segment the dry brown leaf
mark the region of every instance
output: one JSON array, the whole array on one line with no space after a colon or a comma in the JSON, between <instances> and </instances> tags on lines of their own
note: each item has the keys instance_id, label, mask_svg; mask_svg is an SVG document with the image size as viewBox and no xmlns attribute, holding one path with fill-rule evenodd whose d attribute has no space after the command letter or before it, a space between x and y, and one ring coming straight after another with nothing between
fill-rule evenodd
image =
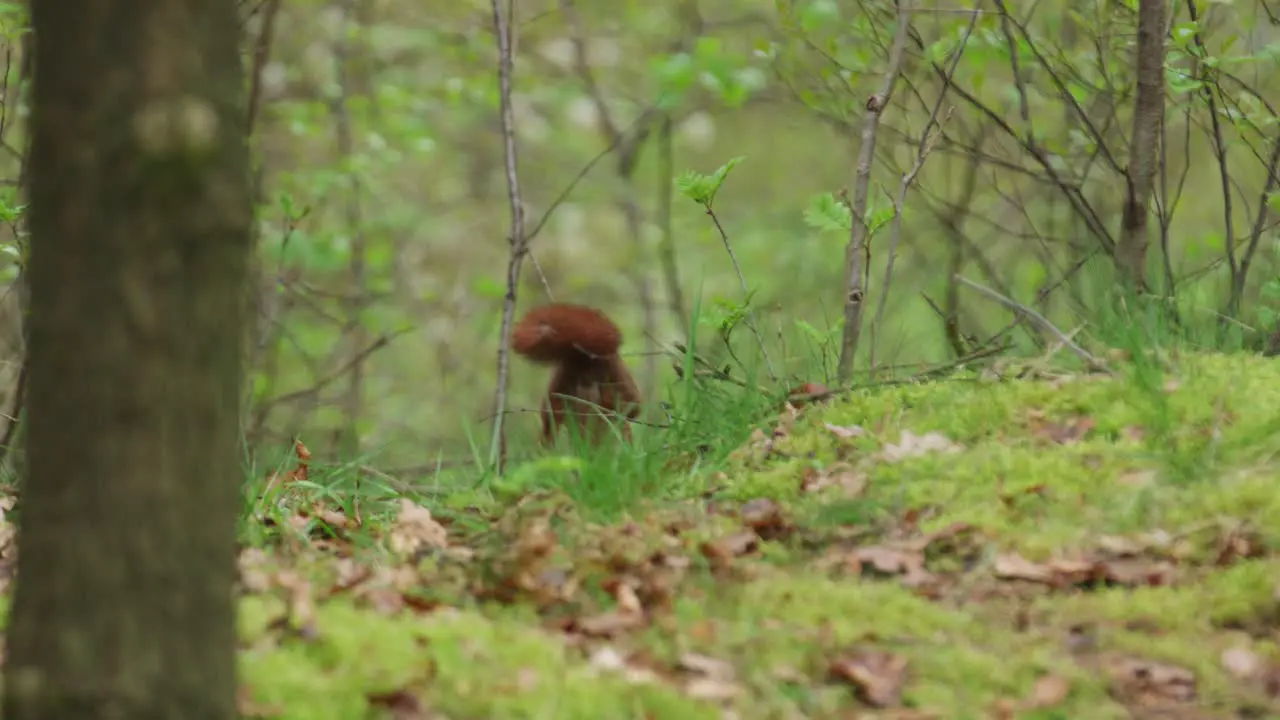
<instances>
[{"instance_id":1,"label":"dry brown leaf","mask_svg":"<svg viewBox=\"0 0 1280 720\"><path fill-rule=\"evenodd\" d=\"M1069 418L1062 422L1058 422L1047 419L1043 411L1033 410L1029 415L1029 423L1032 434L1037 437L1061 445L1070 445L1080 442L1096 425L1096 420L1089 416L1077 415Z\"/></svg>"},{"instance_id":2,"label":"dry brown leaf","mask_svg":"<svg viewBox=\"0 0 1280 720\"><path fill-rule=\"evenodd\" d=\"M572 624L570 628L587 636L607 638L642 628L646 625L646 619L643 614L624 612L617 610L613 610L576 619Z\"/></svg>"},{"instance_id":3,"label":"dry brown leaf","mask_svg":"<svg viewBox=\"0 0 1280 720\"><path fill-rule=\"evenodd\" d=\"M389 533L389 544L392 551L401 554L412 554L426 548L445 549L448 545L447 529L435 520L429 510L405 498L401 498L399 515Z\"/></svg>"},{"instance_id":4,"label":"dry brown leaf","mask_svg":"<svg viewBox=\"0 0 1280 720\"><path fill-rule=\"evenodd\" d=\"M348 519L343 511L325 507L318 502L313 508L311 513L313 517L320 519L333 530L342 530L347 529L349 525L354 526L354 523L349 523Z\"/></svg>"},{"instance_id":5,"label":"dry brown leaf","mask_svg":"<svg viewBox=\"0 0 1280 720\"><path fill-rule=\"evenodd\" d=\"M775 540L786 536L794 531L794 527L786 518L782 508L777 502L767 498L758 498L747 502L742 507L739 514L741 520L744 525L752 530L764 540Z\"/></svg>"},{"instance_id":6,"label":"dry brown leaf","mask_svg":"<svg viewBox=\"0 0 1280 720\"><path fill-rule=\"evenodd\" d=\"M630 662L617 650L611 646L605 645L595 649L590 656L589 663L595 669L619 674L623 679L632 684L651 684L656 682L660 679L654 671L645 667L638 666Z\"/></svg>"},{"instance_id":7,"label":"dry brown leaf","mask_svg":"<svg viewBox=\"0 0 1280 720\"><path fill-rule=\"evenodd\" d=\"M1103 578L1112 583L1128 587L1150 586L1155 587L1170 585L1173 581L1175 572L1174 566L1168 562L1148 560L1144 558L1126 558L1100 562L1098 566Z\"/></svg>"},{"instance_id":8,"label":"dry brown leaf","mask_svg":"<svg viewBox=\"0 0 1280 720\"><path fill-rule=\"evenodd\" d=\"M753 553L757 550L760 539L754 532L746 531L704 542L700 544L699 551L709 562L713 570L720 572L730 569L735 559L744 555Z\"/></svg>"},{"instance_id":9,"label":"dry brown leaf","mask_svg":"<svg viewBox=\"0 0 1280 720\"><path fill-rule=\"evenodd\" d=\"M1113 693L1126 703L1146 709L1166 708L1192 702L1197 698L1196 678L1192 672L1176 666L1134 658L1113 658L1105 665Z\"/></svg>"},{"instance_id":10,"label":"dry brown leaf","mask_svg":"<svg viewBox=\"0 0 1280 720\"><path fill-rule=\"evenodd\" d=\"M276 472L271 472L267 477L267 481L263 492L264 496L271 495L274 488L278 485L287 485L307 480L309 475L309 462L312 456L308 448L299 440L295 440L295 453L297 460L296 467L281 474Z\"/></svg>"},{"instance_id":11,"label":"dry brown leaf","mask_svg":"<svg viewBox=\"0 0 1280 720\"><path fill-rule=\"evenodd\" d=\"M837 487L841 489L843 497L850 498L858 497L864 494L868 484L868 477L866 473L858 470L848 463L836 463L822 471L811 467L806 469L801 478L801 491L807 493L816 493L831 487Z\"/></svg>"},{"instance_id":12,"label":"dry brown leaf","mask_svg":"<svg viewBox=\"0 0 1280 720\"><path fill-rule=\"evenodd\" d=\"M545 557L556 548L558 543L555 531L546 517L539 516L529 519L521 525L519 534L514 546L514 554L526 562Z\"/></svg>"},{"instance_id":13,"label":"dry brown leaf","mask_svg":"<svg viewBox=\"0 0 1280 720\"><path fill-rule=\"evenodd\" d=\"M790 390L785 402L797 409L802 408L810 402L823 402L831 396L831 390L821 383L805 383Z\"/></svg>"},{"instance_id":14,"label":"dry brown leaf","mask_svg":"<svg viewBox=\"0 0 1280 720\"><path fill-rule=\"evenodd\" d=\"M593 650L588 661L591 666L601 670L616 671L623 669L626 665L626 660L620 652L610 645L602 645Z\"/></svg>"},{"instance_id":15,"label":"dry brown leaf","mask_svg":"<svg viewBox=\"0 0 1280 720\"><path fill-rule=\"evenodd\" d=\"M994 573L998 578L1025 580L1043 583L1051 583L1054 579L1054 572L1046 566L1029 560L1014 552L1000 554L996 558L994 564Z\"/></svg>"},{"instance_id":16,"label":"dry brown leaf","mask_svg":"<svg viewBox=\"0 0 1280 720\"><path fill-rule=\"evenodd\" d=\"M908 661L905 657L884 651L871 650L850 652L833 660L829 669L833 677L850 683L860 701L877 708L886 708L900 705L902 688L905 679Z\"/></svg>"},{"instance_id":17,"label":"dry brown leaf","mask_svg":"<svg viewBox=\"0 0 1280 720\"><path fill-rule=\"evenodd\" d=\"M729 700L742 694L742 688L732 683L716 678L704 677L702 678L694 678L687 681L684 688L685 693L693 698L715 702L721 702Z\"/></svg>"},{"instance_id":18,"label":"dry brown leaf","mask_svg":"<svg viewBox=\"0 0 1280 720\"><path fill-rule=\"evenodd\" d=\"M990 717L994 720L1015 720L1019 707L1019 703L1009 698L1001 698L994 701L991 708Z\"/></svg>"},{"instance_id":19,"label":"dry brown leaf","mask_svg":"<svg viewBox=\"0 0 1280 720\"><path fill-rule=\"evenodd\" d=\"M1118 483L1127 487L1134 488L1140 488L1149 487L1154 484L1158 476L1156 471L1148 469L1128 471L1120 475L1117 479Z\"/></svg>"},{"instance_id":20,"label":"dry brown leaf","mask_svg":"<svg viewBox=\"0 0 1280 720\"><path fill-rule=\"evenodd\" d=\"M614 581L608 589L615 597L617 604L615 609L594 615L575 619L570 628L590 637L612 637L622 633L644 627L647 623L647 618L634 589L629 583Z\"/></svg>"},{"instance_id":21,"label":"dry brown leaf","mask_svg":"<svg viewBox=\"0 0 1280 720\"><path fill-rule=\"evenodd\" d=\"M1139 557L1131 557L1111 559L1075 558L1057 558L1041 563L1032 562L1015 553L1004 553L997 557L994 567L994 573L997 577L1042 583L1053 587L1090 586L1103 582L1129 587L1152 586L1162 586L1172 584L1175 576L1175 567L1167 561L1157 561Z\"/></svg>"},{"instance_id":22,"label":"dry brown leaf","mask_svg":"<svg viewBox=\"0 0 1280 720\"><path fill-rule=\"evenodd\" d=\"M1261 675L1263 668L1263 660L1258 654L1248 647L1237 646L1224 650L1220 656L1220 662L1224 670L1236 678L1242 680L1250 680Z\"/></svg>"},{"instance_id":23,"label":"dry brown leaf","mask_svg":"<svg viewBox=\"0 0 1280 720\"><path fill-rule=\"evenodd\" d=\"M837 425L830 423L824 423L824 428L837 438L846 439L852 439L866 436L868 433L865 429L857 425Z\"/></svg>"},{"instance_id":24,"label":"dry brown leaf","mask_svg":"<svg viewBox=\"0 0 1280 720\"><path fill-rule=\"evenodd\" d=\"M910 458L917 457L932 453L952 454L961 451L960 446L953 442L944 435L935 431L928 432L923 435L917 435L909 430L902 430L898 444L886 443L881 451L881 457L888 462L897 462Z\"/></svg>"},{"instance_id":25,"label":"dry brown leaf","mask_svg":"<svg viewBox=\"0 0 1280 720\"><path fill-rule=\"evenodd\" d=\"M403 689L384 692L371 693L366 696L369 705L384 711L394 720L428 720L436 716L426 711L421 701L416 694Z\"/></svg>"},{"instance_id":26,"label":"dry brown leaf","mask_svg":"<svg viewBox=\"0 0 1280 720\"><path fill-rule=\"evenodd\" d=\"M287 614L272 625L282 625L295 631L305 639L318 637L318 630L316 622L316 611L311 583L297 571L292 569L279 570L275 575L276 584L287 592Z\"/></svg>"},{"instance_id":27,"label":"dry brown leaf","mask_svg":"<svg viewBox=\"0 0 1280 720\"><path fill-rule=\"evenodd\" d=\"M736 672L732 664L722 660L698 653L688 652L680 656L678 664L681 669L710 678L729 681L735 678Z\"/></svg>"},{"instance_id":28,"label":"dry brown leaf","mask_svg":"<svg viewBox=\"0 0 1280 720\"><path fill-rule=\"evenodd\" d=\"M1127 557L1136 556L1145 552L1148 548L1133 538L1111 535L1102 535L1097 538L1096 543L1099 549L1115 557Z\"/></svg>"},{"instance_id":29,"label":"dry brown leaf","mask_svg":"<svg viewBox=\"0 0 1280 720\"><path fill-rule=\"evenodd\" d=\"M774 443L772 435L765 433L761 428L756 428L750 435L746 443L742 446L732 451L730 457L735 460L743 461L749 464L762 461L767 458L773 453Z\"/></svg>"},{"instance_id":30,"label":"dry brown leaf","mask_svg":"<svg viewBox=\"0 0 1280 720\"><path fill-rule=\"evenodd\" d=\"M854 555L863 567L869 566L878 572L889 575L907 574L924 570L925 560L923 553L912 549L905 549L888 546L866 546L855 550Z\"/></svg>"},{"instance_id":31,"label":"dry brown leaf","mask_svg":"<svg viewBox=\"0 0 1280 720\"><path fill-rule=\"evenodd\" d=\"M643 613L643 608L634 588L628 583L618 583L616 588L613 593L619 610L626 613L640 614Z\"/></svg>"},{"instance_id":32,"label":"dry brown leaf","mask_svg":"<svg viewBox=\"0 0 1280 720\"><path fill-rule=\"evenodd\" d=\"M1049 674L1041 677L1035 682L1029 697L1025 701L1024 706L1030 709L1050 708L1060 704L1066 700L1071 690L1071 681L1061 675Z\"/></svg>"},{"instance_id":33,"label":"dry brown leaf","mask_svg":"<svg viewBox=\"0 0 1280 720\"><path fill-rule=\"evenodd\" d=\"M260 548L246 547L240 553L237 560L240 582L245 591L252 593L260 593L268 591L271 586L272 574L269 568L269 557L265 551Z\"/></svg>"},{"instance_id":34,"label":"dry brown leaf","mask_svg":"<svg viewBox=\"0 0 1280 720\"><path fill-rule=\"evenodd\" d=\"M340 572L338 583L330 591L330 595L348 591L355 600L381 614L393 615L407 608L420 612L435 610L437 606L409 593L420 586L420 578L413 567L404 565L371 567L352 564L347 572Z\"/></svg>"},{"instance_id":35,"label":"dry brown leaf","mask_svg":"<svg viewBox=\"0 0 1280 720\"><path fill-rule=\"evenodd\" d=\"M1265 556L1267 543L1256 530L1247 526L1236 526L1229 529L1223 536L1219 538L1215 562L1219 566L1228 566L1239 560L1257 558Z\"/></svg>"}]
</instances>

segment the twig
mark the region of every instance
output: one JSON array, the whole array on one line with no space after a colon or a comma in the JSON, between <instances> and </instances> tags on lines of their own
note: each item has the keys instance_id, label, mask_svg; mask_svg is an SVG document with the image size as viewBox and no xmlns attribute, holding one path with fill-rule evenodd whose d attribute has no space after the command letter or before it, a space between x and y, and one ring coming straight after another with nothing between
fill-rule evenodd
<instances>
[{"instance_id":1,"label":"twig","mask_svg":"<svg viewBox=\"0 0 1280 720\"><path fill-rule=\"evenodd\" d=\"M1044 330L1057 338L1062 344L1080 357L1092 370L1109 371L1105 363L1074 342L1040 313L997 292L963 277L958 275L954 278L962 284L1032 320Z\"/></svg>"},{"instance_id":2,"label":"twig","mask_svg":"<svg viewBox=\"0 0 1280 720\"><path fill-rule=\"evenodd\" d=\"M497 362L497 374L494 404L494 425L489 457L489 463L499 475L503 469L506 445L504 420L510 356L509 337L513 323L522 260L528 251L528 240L524 231L524 213L519 184L515 124L511 98L513 69L511 19L513 8L511 0L507 0L505 15L502 6L503 0L492 0L492 12L499 57L499 78L501 121L511 221L509 240L510 249Z\"/></svg>"},{"instance_id":3,"label":"twig","mask_svg":"<svg viewBox=\"0 0 1280 720\"><path fill-rule=\"evenodd\" d=\"M291 403L314 396L326 387L341 378L350 371L353 366L364 361L371 355L389 344L394 339L410 330L404 329L391 334L383 335L377 338L369 345L349 359L346 363L314 383L310 387L288 393L263 401L262 405L267 408L278 405Z\"/></svg>"},{"instance_id":4,"label":"twig","mask_svg":"<svg viewBox=\"0 0 1280 720\"><path fill-rule=\"evenodd\" d=\"M649 115L656 110L651 107L644 111L638 119L619 137L617 142L612 142L585 164L578 173L561 191L533 225L525 239L526 244L533 241L549 221L554 212L564 203L580 183L595 166L600 161L611 154L628 136L641 132L649 121Z\"/></svg>"},{"instance_id":5,"label":"twig","mask_svg":"<svg viewBox=\"0 0 1280 720\"><path fill-rule=\"evenodd\" d=\"M1008 345L995 345L979 349L955 359L929 366L907 378L879 380L812 393L797 393L788 396L788 401L820 401L866 388L897 386L911 384L943 375L964 365L1001 353L1008 349Z\"/></svg>"},{"instance_id":6,"label":"twig","mask_svg":"<svg viewBox=\"0 0 1280 720\"><path fill-rule=\"evenodd\" d=\"M868 100L862 129L851 208L851 230L846 252L846 267L844 313L841 348L837 371L839 383L847 383L852 377L854 359L860 338L865 291L866 253L869 229L865 223L866 208L876 139L881 113L887 108L900 73L910 28L912 0L898 0L897 25L881 91Z\"/></svg>"},{"instance_id":7,"label":"twig","mask_svg":"<svg viewBox=\"0 0 1280 720\"><path fill-rule=\"evenodd\" d=\"M1223 135L1220 114L1215 94L1217 87L1203 61L1210 56L1202 35L1201 17L1195 0L1188 0L1187 7L1189 17L1195 30L1192 37L1193 45L1202 53L1203 57L1192 56L1196 77L1202 84L1202 92L1208 109L1212 133L1212 148L1217 161L1220 188L1223 200L1224 245L1229 272L1231 290L1228 301L1226 315L1234 318L1239 312L1240 294L1236 292L1236 288L1243 288L1243 282L1239 275L1240 270L1235 251L1235 229L1227 145Z\"/></svg>"},{"instance_id":8,"label":"twig","mask_svg":"<svg viewBox=\"0 0 1280 720\"><path fill-rule=\"evenodd\" d=\"M1257 212L1250 234L1248 243L1241 260L1239 271L1236 276L1236 286L1231 289L1234 303L1238 305L1244 292L1244 286L1256 251L1260 245L1265 224L1272 211L1268 202L1277 184L1277 169L1280 165L1280 140L1273 139L1273 147L1267 163L1267 178L1263 187Z\"/></svg>"},{"instance_id":9,"label":"twig","mask_svg":"<svg viewBox=\"0 0 1280 720\"><path fill-rule=\"evenodd\" d=\"M24 406L27 381L28 365L24 356L17 379L14 394L14 398L10 411L6 416L8 420L3 437L0 441L0 467L2 467L12 451L19 425L19 418Z\"/></svg>"},{"instance_id":10,"label":"twig","mask_svg":"<svg viewBox=\"0 0 1280 720\"><path fill-rule=\"evenodd\" d=\"M14 393L14 402L9 413L3 437L0 441L0 466L12 455L24 408L29 363L27 355L29 298L25 263L18 263L17 287L23 344L23 355ZM31 33L24 33L20 42L21 64L19 68L18 91L29 87L34 76L34 51ZM28 132L20 155L17 186L20 194L28 203L30 196L29 179L31 144ZM23 242L24 231L27 224L27 217L25 211L11 224L15 243L19 248L21 257L25 257ZM8 94L6 85L5 106L7 114Z\"/></svg>"},{"instance_id":11,"label":"twig","mask_svg":"<svg viewBox=\"0 0 1280 720\"><path fill-rule=\"evenodd\" d=\"M276 18L281 5L281 0L266 0L262 9L261 27L253 47L252 63L247 108L247 128L246 135L252 135L261 102L263 73L269 60L273 38Z\"/></svg>"}]
</instances>

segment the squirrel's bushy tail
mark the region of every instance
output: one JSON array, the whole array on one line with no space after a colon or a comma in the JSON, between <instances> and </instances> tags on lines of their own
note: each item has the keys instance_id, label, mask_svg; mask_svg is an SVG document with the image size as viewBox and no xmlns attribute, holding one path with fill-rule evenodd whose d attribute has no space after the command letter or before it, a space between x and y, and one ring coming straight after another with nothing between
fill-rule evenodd
<instances>
[{"instance_id":1,"label":"squirrel's bushy tail","mask_svg":"<svg viewBox=\"0 0 1280 720\"><path fill-rule=\"evenodd\" d=\"M621 331L609 318L599 311L586 306L564 303L552 303L530 309L512 330L512 347L515 352L535 362L548 363L559 363L587 357L606 357L617 353L622 341Z\"/></svg>"}]
</instances>

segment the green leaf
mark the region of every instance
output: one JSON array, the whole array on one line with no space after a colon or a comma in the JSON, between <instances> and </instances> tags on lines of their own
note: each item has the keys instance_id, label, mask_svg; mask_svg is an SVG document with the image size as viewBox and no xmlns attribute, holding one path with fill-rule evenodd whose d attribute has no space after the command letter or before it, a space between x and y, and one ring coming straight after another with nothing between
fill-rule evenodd
<instances>
[{"instance_id":1,"label":"green leaf","mask_svg":"<svg viewBox=\"0 0 1280 720\"><path fill-rule=\"evenodd\" d=\"M841 202L831 193L825 193L813 197L804 212L804 220L807 225L821 232L836 231L848 233L852 226L852 215L848 206Z\"/></svg>"},{"instance_id":2,"label":"green leaf","mask_svg":"<svg viewBox=\"0 0 1280 720\"><path fill-rule=\"evenodd\" d=\"M872 199L866 213L865 218L866 224L870 233L874 233L893 219L896 210L892 203L884 200Z\"/></svg>"},{"instance_id":3,"label":"green leaf","mask_svg":"<svg viewBox=\"0 0 1280 720\"><path fill-rule=\"evenodd\" d=\"M715 197L730 172L745 157L739 156L731 159L709 176L692 171L686 171L677 177L674 181L678 190L685 196L709 209L713 205Z\"/></svg>"},{"instance_id":4,"label":"green leaf","mask_svg":"<svg viewBox=\"0 0 1280 720\"><path fill-rule=\"evenodd\" d=\"M1262 285L1260 292L1261 297L1270 300L1280 300L1280 279L1273 278Z\"/></svg>"}]
</instances>

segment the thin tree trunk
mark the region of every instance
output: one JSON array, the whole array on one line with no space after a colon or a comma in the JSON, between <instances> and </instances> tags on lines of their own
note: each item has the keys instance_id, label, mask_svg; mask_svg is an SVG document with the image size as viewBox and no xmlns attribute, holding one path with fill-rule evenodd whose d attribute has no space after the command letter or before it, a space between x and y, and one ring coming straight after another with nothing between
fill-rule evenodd
<instances>
[{"instance_id":1,"label":"thin tree trunk","mask_svg":"<svg viewBox=\"0 0 1280 720\"><path fill-rule=\"evenodd\" d=\"M234 583L240 476L237 427L245 336L251 212L237 13L233 0L44 0L31 4L36 43L31 169L30 362L26 443L29 473L22 479L18 574L8 630L3 715L8 720L102 718L235 718L236 714Z\"/></svg>"},{"instance_id":2,"label":"thin tree trunk","mask_svg":"<svg viewBox=\"0 0 1280 720\"><path fill-rule=\"evenodd\" d=\"M366 240L361 199L363 188L357 172L353 169L348 172L348 190L344 210L344 220L351 238L348 297L345 302L346 320L343 329L343 341L349 346L348 356L356 359L351 366L343 402L345 417L336 434L336 451L342 456L353 457L360 452L360 421L364 411L365 364L361 354L370 341L362 321L362 316L367 300ZM357 50L349 38L352 29L367 30L358 25L356 0L344 0L339 6L342 13L342 21L333 52L338 74L337 94L332 101L332 111L335 121L338 154L344 164L350 163L356 151L350 101L351 96L361 94L364 88L356 88L353 75L364 77L358 72L353 72Z\"/></svg>"},{"instance_id":3,"label":"thin tree trunk","mask_svg":"<svg viewBox=\"0 0 1280 720\"><path fill-rule=\"evenodd\" d=\"M1115 248L1114 260L1123 280L1136 291L1143 292L1147 289L1145 268L1149 244L1148 227L1148 208L1157 170L1158 146L1164 113L1165 18L1167 0L1139 0L1138 39L1135 59L1137 87L1127 175L1127 192L1120 239Z\"/></svg>"},{"instance_id":4,"label":"thin tree trunk","mask_svg":"<svg viewBox=\"0 0 1280 720\"><path fill-rule=\"evenodd\" d=\"M852 377L855 356L860 342L869 259L868 252L869 230L865 223L867 200L870 187L870 177L881 113L887 109L901 71L910 25L913 0L897 0L897 26L880 92L868 100L861 130L861 142L855 168L853 195L850 205L852 222L846 253L845 291L841 348L837 369L837 379L842 384L848 384Z\"/></svg>"}]
</instances>

